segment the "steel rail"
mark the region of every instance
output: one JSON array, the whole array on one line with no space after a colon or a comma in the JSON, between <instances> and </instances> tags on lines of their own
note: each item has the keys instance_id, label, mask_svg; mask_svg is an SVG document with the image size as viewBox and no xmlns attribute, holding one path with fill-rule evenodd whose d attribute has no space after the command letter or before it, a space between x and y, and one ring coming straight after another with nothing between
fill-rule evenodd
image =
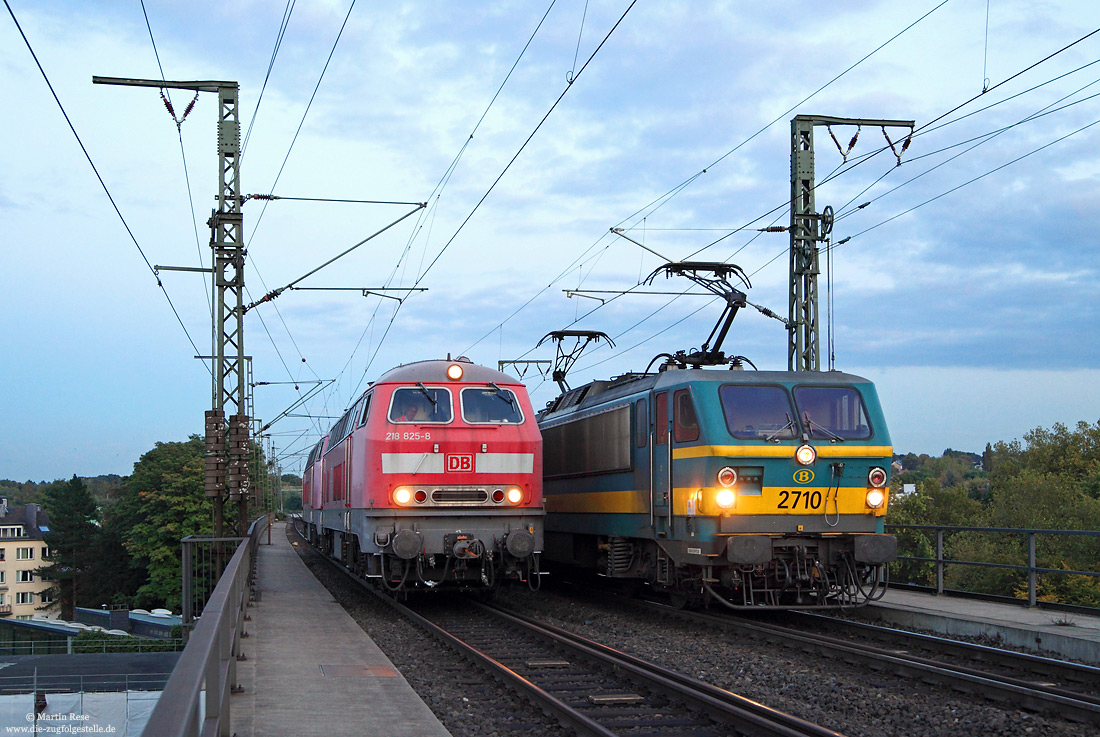
<instances>
[{"instance_id":1,"label":"steel rail","mask_svg":"<svg viewBox=\"0 0 1100 737\"><path fill-rule=\"evenodd\" d=\"M483 667L507 685L525 696L534 704L545 710L565 726L574 729L578 735L596 737L617 737L614 733L606 729L593 720L585 716L509 668L461 640L383 593L329 556L322 554L324 559L349 578L444 644L453 648L463 657L475 665Z\"/></svg>"},{"instance_id":2,"label":"steel rail","mask_svg":"<svg viewBox=\"0 0 1100 737\"><path fill-rule=\"evenodd\" d=\"M1100 725L1100 699L1052 686L989 673L963 666L945 664L931 659L903 654L882 648L859 645L822 635L808 634L794 629L695 612L683 612L659 604L639 602L642 606L659 610L672 616L691 621L715 624L759 637L786 646L833 656L840 656L848 662L864 664L896 674L941 684L968 693L975 693L1033 711L1051 714L1078 722Z\"/></svg>"},{"instance_id":3,"label":"steel rail","mask_svg":"<svg viewBox=\"0 0 1100 737\"><path fill-rule=\"evenodd\" d=\"M800 719L682 674L671 671L549 625L500 608L473 602L476 606L529 633L533 633L628 677L704 711L722 723L735 725L739 733L756 737L844 737L840 733ZM330 557L323 557L338 570L443 643L453 648L471 663L484 668L492 675L527 698L534 704L580 735L598 737L616 737L617 733L609 730L512 669L395 600Z\"/></svg>"},{"instance_id":4,"label":"steel rail","mask_svg":"<svg viewBox=\"0 0 1100 737\"><path fill-rule=\"evenodd\" d=\"M957 640L861 622L839 619L822 614L806 612L793 612L792 615L816 624L862 636L903 642L913 647L924 647L955 656L996 664L1004 667L1042 674L1046 676L1084 685L1100 691L1100 667Z\"/></svg>"},{"instance_id":5,"label":"steel rail","mask_svg":"<svg viewBox=\"0 0 1100 737\"><path fill-rule=\"evenodd\" d=\"M619 671L628 673L645 683L673 693L725 722L733 721L743 728L747 725L754 730L752 734L781 735L785 737L836 737L841 734L710 684L630 655L520 613L497 606L477 603L477 606L496 615Z\"/></svg>"}]
</instances>

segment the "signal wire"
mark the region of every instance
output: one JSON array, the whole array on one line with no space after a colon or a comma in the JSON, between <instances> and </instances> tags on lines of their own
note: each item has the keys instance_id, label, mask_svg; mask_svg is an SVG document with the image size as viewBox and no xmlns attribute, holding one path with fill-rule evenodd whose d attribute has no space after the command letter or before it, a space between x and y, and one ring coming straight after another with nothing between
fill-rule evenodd
<instances>
[{"instance_id":1,"label":"signal wire","mask_svg":"<svg viewBox=\"0 0 1100 737\"><path fill-rule=\"evenodd\" d=\"M1100 97L1100 92L1053 109L1049 108L1098 83L1100 79L1097 79L1019 121L1003 127L913 158L910 163L972 143L973 145L959 152L851 210L846 209L895 168L893 167L837 210L836 222L850 216L907 185L942 167L1006 132L1026 123L1031 122L1084 102Z\"/></svg>"},{"instance_id":2,"label":"signal wire","mask_svg":"<svg viewBox=\"0 0 1100 737\"><path fill-rule=\"evenodd\" d=\"M573 83L578 79L627 16L638 0L631 0L630 4L582 66L568 82L565 88L501 172L485 192L440 251L414 282L414 286L419 285L442 256L448 249L470 220L521 154L572 87Z\"/></svg>"},{"instance_id":3,"label":"signal wire","mask_svg":"<svg viewBox=\"0 0 1100 737\"><path fill-rule=\"evenodd\" d=\"M1051 141L978 176L974 177L927 200L905 210L877 224L863 230L829 247L834 249L855 238L863 235L911 212L944 197L997 172L1095 126L1100 123L1099 119Z\"/></svg>"},{"instance_id":4,"label":"signal wire","mask_svg":"<svg viewBox=\"0 0 1100 737\"><path fill-rule=\"evenodd\" d=\"M573 82L577 80L597 55L636 4L638 0L633 0L577 72L567 84L565 88L496 178L491 184L448 240L425 269L421 271L414 282L414 286L418 286L453 243L471 219L519 157L572 87ZM385 341L403 303L398 303L363 373L364 378ZM362 385L363 377L358 384Z\"/></svg>"},{"instance_id":5,"label":"signal wire","mask_svg":"<svg viewBox=\"0 0 1100 737\"><path fill-rule=\"evenodd\" d=\"M271 186L268 191L274 192L277 184L283 172L321 84L352 12L355 6L356 0L352 0L346 15L320 74L312 94L296 130L284 159ZM249 238L248 246L255 236L267 207L266 201Z\"/></svg>"},{"instance_id":6,"label":"signal wire","mask_svg":"<svg viewBox=\"0 0 1100 737\"><path fill-rule=\"evenodd\" d=\"M156 280L172 311L197 355L201 355L201 351L196 346L161 280L157 271L150 262L104 181L66 111L15 15L8 0L3 1L16 26L62 114L113 208L149 270ZM210 366L205 366L211 374L213 370Z\"/></svg>"},{"instance_id":7,"label":"signal wire","mask_svg":"<svg viewBox=\"0 0 1100 737\"><path fill-rule=\"evenodd\" d=\"M242 160L247 149L253 127L259 111L264 93L272 72L277 55L281 47L296 0L287 0L272 54L266 72L263 84L243 141L241 153Z\"/></svg>"},{"instance_id":8,"label":"signal wire","mask_svg":"<svg viewBox=\"0 0 1100 737\"><path fill-rule=\"evenodd\" d=\"M650 216L678 195L712 168L725 160L806 102L810 100L947 4L951 0L944 0L935 6L821 86L708 165L628 216L619 221L616 227L621 227L630 221L640 217L644 219ZM573 266L600 243L608 235L604 233L548 285L501 322L472 344L467 351L473 348L528 306L571 271ZM601 306L598 306L581 318L582 319ZM708 246L694 253L705 250Z\"/></svg>"},{"instance_id":9,"label":"signal wire","mask_svg":"<svg viewBox=\"0 0 1100 737\"><path fill-rule=\"evenodd\" d=\"M994 86L994 87L989 88L988 92L999 87L1000 87L1009 81L1018 77L1027 71L1034 68L1040 64L1053 58L1059 54L1069 49L1098 32L1100 32L1100 28L1098 30L1088 34L1077 40L1069 44L1062 48L1057 51L1050 54L1046 57L1038 62L1032 64ZM835 169L832 173L825 178L819 182L815 183L815 189L820 186L842 174L846 173L857 166L869 160L875 156L889 149L889 147L883 146L875 151L865 155L859 160L846 167L842 164ZM975 113L972 113L949 122L935 128L930 128L933 122L941 120L948 115L953 112L955 112L979 97L980 95L974 97L958 106L943 114L934 119L935 120L931 122L922 126L917 130L924 132L929 132L935 129L941 128L952 123L957 122L962 119L969 116L982 111L975 111ZM747 225L732 231L726 235L708 244L702 248L694 252L688 256L689 259L707 249L738 232L748 227ZM1072 71L1054 78L1032 88L1032 90L1037 89L1051 82L1064 77L1075 72L1088 67L1098 62L1092 62L1082 66ZM1001 131L996 131L989 134L984 134L987 136L992 136L996 135L1005 130L1019 124L1041 116L1037 113L1021 121L1020 121L1012 126L1009 126ZM753 222L757 222L759 219L777 211L784 208L789 208L789 203L785 203L778 206L764 215L750 222L749 225ZM754 275L764 268L772 263L776 260L786 252L786 250L784 250L771 259L759 269L751 274ZM586 317L602 307L606 306L606 303L597 306L584 315L579 319L583 320ZM887 175L897 167L895 166L890 168L886 173L881 176L871 185L872 187L880 181ZM1062 98L1063 101L1067 97L1074 95L1091 85L1092 83L1067 96ZM621 355L637 346L632 347L618 352L612 356L617 355ZM829 247L832 248L838 246L850 239L850 238L835 244ZM645 319L648 319L661 310L664 307L660 308ZM615 295L617 296L607 300L607 303L609 303L618 297L623 295ZM1044 115L1049 114L1058 111L1056 110L1052 110L1041 114ZM732 258L738 252L744 248L744 246L733 254L728 258ZM938 196L943 196L955 190L950 190ZM987 109L992 106L1001 103L994 103L988 107L983 109ZM670 300L665 306L670 304L676 300ZM993 172L989 172L981 176L986 176ZM902 213L895 217L899 217L907 213ZM898 188L896 186L894 189L890 190L890 192L894 191ZM1064 109L1064 107L1070 107L1067 105L1062 108L1058 108L1058 110ZM929 202L933 201L939 197L929 200ZM627 290L627 294L634 288L632 286L631 290ZM970 183L969 182L959 186L964 186ZM954 145L963 145L967 142L962 142L964 143ZM1028 154L1020 158L1026 158L1029 154ZM851 204L850 202L843 207L846 207ZM927 202L917 206L918 207L928 203ZM883 223L878 224L881 225L886 223L890 221L886 221ZM574 324L580 320L575 320L573 324ZM1081 100L1077 102L1082 102L1086 100ZM977 177L974 181L982 177ZM857 198L862 195L863 194L857 195ZM898 186L904 186L904 182L903 184ZM1084 99L1091 99L1091 97ZM589 367L582 367L585 368L591 368ZM1020 96L1016 95L1012 97ZM1000 101L1004 103L1004 100ZM1057 104L1056 102L1051 104ZM1008 163L1014 163L1013 161ZM889 192L885 193L889 195ZM867 206L865 205L860 208ZM1023 92L1019 94L1024 94ZM1011 97L1007 99L1012 99ZM1076 104L1075 102L1071 104ZM1047 145L1052 145L1051 143ZM1035 153L1034 151L1030 153ZM956 156L952 158L957 158ZM868 190L865 189L864 192ZM878 227L877 225L873 227ZM867 232L866 230L862 232ZM748 245L746 242L746 246ZM522 354L525 356L526 354ZM1077 131L1075 132L1081 132Z\"/></svg>"},{"instance_id":10,"label":"signal wire","mask_svg":"<svg viewBox=\"0 0 1100 737\"><path fill-rule=\"evenodd\" d=\"M201 243L199 236L193 195L190 180L185 148L182 137L182 125L177 122L177 130L180 147L182 164L185 177L185 183L191 211L191 221L193 228L198 258L199 267L205 267ZM140 0L150 40L161 76L163 82L166 79L144 1ZM207 281L203 279L203 285L208 307L209 314L213 317L214 307L210 291L210 286ZM163 89L164 95L171 106L170 90Z\"/></svg>"}]
</instances>

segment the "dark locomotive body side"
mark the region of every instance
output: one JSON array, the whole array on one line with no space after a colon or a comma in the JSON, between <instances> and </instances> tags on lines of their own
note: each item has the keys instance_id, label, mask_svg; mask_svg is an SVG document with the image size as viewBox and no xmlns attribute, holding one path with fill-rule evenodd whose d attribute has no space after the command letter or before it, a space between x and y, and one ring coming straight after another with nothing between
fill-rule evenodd
<instances>
[{"instance_id":1,"label":"dark locomotive body side","mask_svg":"<svg viewBox=\"0 0 1100 737\"><path fill-rule=\"evenodd\" d=\"M313 449L303 476L303 514L310 541L358 574L394 591L442 589L491 589L504 580L523 580L537 586L538 560L543 544L542 474L541 439L525 387L506 374L460 359L452 361L424 361L397 367L374 382Z\"/></svg>"},{"instance_id":2,"label":"dark locomotive body side","mask_svg":"<svg viewBox=\"0 0 1100 737\"><path fill-rule=\"evenodd\" d=\"M657 374L627 375L609 382L598 381L564 393L540 414L544 453L547 561L590 569L606 577L644 582L683 601L712 599L733 607L822 607L859 605L881 593L887 563L896 557L896 538L883 534L892 448L874 386L865 379L842 373L757 372L671 368Z\"/></svg>"}]
</instances>

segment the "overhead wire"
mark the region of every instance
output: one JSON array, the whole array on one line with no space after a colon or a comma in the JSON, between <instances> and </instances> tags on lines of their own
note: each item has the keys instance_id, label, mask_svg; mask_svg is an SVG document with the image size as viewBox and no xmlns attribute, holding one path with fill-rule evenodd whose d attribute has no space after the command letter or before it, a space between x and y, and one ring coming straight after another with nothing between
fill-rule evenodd
<instances>
[{"instance_id":1,"label":"overhead wire","mask_svg":"<svg viewBox=\"0 0 1100 737\"><path fill-rule=\"evenodd\" d=\"M582 66L567 84L565 88L509 161L426 268L419 271L413 286L418 286L454 242L470 220L518 158L574 84L629 13L638 0L633 0L627 8L604 37ZM395 308L380 339L363 372L364 378L381 349L402 306L400 302ZM523 50L494 97L494 101L511 75L553 6L552 1ZM453 172L457 157L441 181L444 182ZM490 108L486 109L477 125L481 124ZM467 144L473 137L472 133L467 139ZM362 383L362 376L356 390Z\"/></svg>"},{"instance_id":2,"label":"overhead wire","mask_svg":"<svg viewBox=\"0 0 1100 737\"><path fill-rule=\"evenodd\" d=\"M273 192L283 172L315 98L343 34L355 5L355 0L352 0L339 31L316 83L314 89L274 181L269 190ZM265 89L277 55L286 33L295 2L288 0L268 68L263 89ZM278 306L273 305L277 316L302 361L316 378L320 378L305 359ZM249 262L264 288L265 292L269 291L265 281L253 257L249 255ZM266 199L264 207L258 217L248 241L249 245L255 236L270 199ZM259 107L259 100L245 140L246 147ZM279 356L290 378L295 378L284 360ZM274 346L274 339L264 322L263 324L270 340ZM279 353L277 346L275 351Z\"/></svg>"},{"instance_id":3,"label":"overhead wire","mask_svg":"<svg viewBox=\"0 0 1100 737\"><path fill-rule=\"evenodd\" d=\"M158 273L149 260L103 179L58 96L50 80L15 15L8 0L3 1L17 29L70 129L114 210L144 262L156 281L184 333L197 355L201 354L182 319ZM212 373L212 368L206 365L207 371Z\"/></svg>"},{"instance_id":4,"label":"overhead wire","mask_svg":"<svg viewBox=\"0 0 1100 737\"><path fill-rule=\"evenodd\" d=\"M1069 134L1047 144L999 167L953 188L910 209L855 235L861 235L904 215L913 210L930 203L959 189L983 178L1018 161L1059 142L1064 139L1081 132L1096 124L1092 123L1076 130ZM1002 81L992 87L987 88L986 92L999 88L1008 82L1035 68L1046 61L1050 60L1099 32L1100 29L1097 30L1083 36L1075 41L1048 55L1038 62L1033 63ZM889 150L889 146L884 146L868 154L863 155L860 160L846 167L840 166L822 180L815 183L815 189L830 181L836 177L846 173L860 164L873 158L884 151ZM981 97L981 94L970 98L965 102L936 117L933 121L922 126L916 130L924 131L929 128L932 124L941 120L952 113L956 112L975 100ZM993 136L1023 123L1063 109L1069 105L1051 111L1036 113L1015 124L1006 127L998 131L994 131L984 136ZM648 339L636 345L623 349L615 351L611 356L595 364L585 365L577 367L582 370L586 370L600 364L604 363L613 358L624 354L648 341ZM1070 72L1060 75L1030 89L1032 90L1037 89L1045 85L1088 67L1096 63L1095 61L1081 66ZM571 325L575 324L598 310L602 308L622 295L616 295L605 302L597 306L569 324ZM697 250L687 258L691 258L703 251L746 227L747 226L737 229ZM782 256L788 252L786 248L775 256L751 274L750 276L755 275ZM676 297L643 319L643 322L653 316L664 308L676 301ZM765 215L775 212L785 207L789 207L789 201L779 206L778 206ZM686 317L676 321L673 325L677 324L699 312L703 308L699 308ZM880 181L892 171L898 167L892 166L888 171L877 179L875 183ZM1061 99L1063 100L1081 91L1095 83L1090 84ZM973 114L969 114L943 124L948 125ZM533 348L519 357L522 358L532 352ZM636 287L632 287L624 292L624 294L630 293ZM857 236L853 236L840 242L842 243L847 242ZM659 335L672 327L672 325L656 334ZM1077 102L1082 102L1095 96L1091 96ZM982 109L986 109L1000 103L995 103ZM834 248L841 243L830 246L829 249ZM756 222L762 218L757 218L751 222ZM617 339L629 331L624 331ZM942 125L935 127L938 128L943 127ZM904 186L904 183L898 186ZM898 188L894 188L891 192ZM1012 97L1017 97L1017 94ZM917 135L915 130L914 135ZM868 191L865 188L864 192Z\"/></svg>"},{"instance_id":5,"label":"overhead wire","mask_svg":"<svg viewBox=\"0 0 1100 737\"><path fill-rule=\"evenodd\" d=\"M242 160L245 155L254 125L279 51L289 24L296 0L287 0L280 26L258 98L243 141L241 152Z\"/></svg>"},{"instance_id":6,"label":"overhead wire","mask_svg":"<svg viewBox=\"0 0 1100 737\"><path fill-rule=\"evenodd\" d=\"M205 263L198 228L193 194L190 182L186 152L182 136L182 125L177 123L177 131L185 180L185 185L191 211L191 221L193 229L199 266L205 268ZM166 79L148 14L144 0L140 0L143 14L152 47L162 81ZM213 315L214 308L209 284L203 279L203 285L209 313ZM161 90L166 96L169 108L171 108L170 90L165 88Z\"/></svg>"},{"instance_id":7,"label":"overhead wire","mask_svg":"<svg viewBox=\"0 0 1100 737\"><path fill-rule=\"evenodd\" d=\"M463 155L488 113L499 96L505 85L511 77L514 71L525 54L538 31L542 26L550 11L554 6L556 0L552 0L540 20L535 29L524 46L516 60L496 91L492 98L479 119L456 155L436 185L431 196L427 199L430 201L434 198L433 206L429 208L429 209L434 220L435 209L434 205L438 204L439 198L441 194ZM376 318L378 307L382 305L382 300L379 300L378 304L373 312L366 326L350 356L345 366L338 375L337 382L334 386L338 384L339 377L343 375L343 373L350 365L358 348L366 334L372 327ZM384 285L388 287L391 283L396 270L404 260L408 253L408 246L406 249L395 268L394 272ZM412 239L418 231L420 227L419 223L423 221L423 219L427 214L422 212L414 229L413 234L410 238L410 244ZM276 306L276 310L282 320L281 313ZM353 391L353 394L358 391L358 384ZM361 377L359 385L363 382ZM321 199L319 198L308 198L311 199ZM253 263L253 268L255 268L255 263ZM405 203L409 205L414 203ZM285 199L293 199L291 198L282 198ZM308 199L306 198L297 198L300 199ZM267 288L265 283L265 285L265 291ZM293 336L291 336L292 342L293 340ZM261 276L261 283L263 280ZM366 368L364 371L364 376L365 374ZM368 363L368 369L370 364Z\"/></svg>"},{"instance_id":8,"label":"overhead wire","mask_svg":"<svg viewBox=\"0 0 1100 737\"><path fill-rule=\"evenodd\" d=\"M268 192L274 192L284 170L309 113L312 105L346 27L351 14L356 4L356 0L351 0L348 10L316 83L310 98L303 113L283 161ZM255 236L267 207L266 201L265 205L257 219L249 239L249 245Z\"/></svg>"},{"instance_id":9,"label":"overhead wire","mask_svg":"<svg viewBox=\"0 0 1100 737\"><path fill-rule=\"evenodd\" d=\"M1076 129L1024 154L953 187L933 197L903 211L887 219L850 236L844 241L846 242L865 234L903 216L985 178L1031 156L1100 124L1100 118ZM839 242L831 247L835 248L843 244Z\"/></svg>"},{"instance_id":10,"label":"overhead wire","mask_svg":"<svg viewBox=\"0 0 1100 737\"><path fill-rule=\"evenodd\" d=\"M704 167L630 215L620 220L616 227L620 227L631 220L648 218L709 171L783 119L797 108L816 96L865 62L873 56L947 4L951 0L943 0L825 83L732 148ZM539 291L536 297L530 298L518 309L476 341L469 348L474 347L522 311L573 269L577 262L576 258L554 281ZM606 237L608 233L604 233L581 254L588 253Z\"/></svg>"}]
</instances>

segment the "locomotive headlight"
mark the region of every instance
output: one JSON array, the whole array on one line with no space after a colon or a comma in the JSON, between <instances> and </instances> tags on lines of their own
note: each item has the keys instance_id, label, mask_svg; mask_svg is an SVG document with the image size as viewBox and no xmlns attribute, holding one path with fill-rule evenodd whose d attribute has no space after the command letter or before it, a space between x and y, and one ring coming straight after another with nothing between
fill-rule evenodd
<instances>
[{"instance_id":1,"label":"locomotive headlight","mask_svg":"<svg viewBox=\"0 0 1100 737\"><path fill-rule=\"evenodd\" d=\"M518 504L522 501L523 493L521 489L517 487L512 487L507 490L507 499L510 504Z\"/></svg>"},{"instance_id":2,"label":"locomotive headlight","mask_svg":"<svg viewBox=\"0 0 1100 737\"><path fill-rule=\"evenodd\" d=\"M463 375L463 370L461 366L457 364L451 364L447 367L446 374L449 380L455 381L460 380Z\"/></svg>"},{"instance_id":3,"label":"locomotive headlight","mask_svg":"<svg viewBox=\"0 0 1100 737\"><path fill-rule=\"evenodd\" d=\"M408 488L400 487L394 490L393 497L395 502L400 505L406 505L411 501L412 495L411 491Z\"/></svg>"},{"instance_id":4,"label":"locomotive headlight","mask_svg":"<svg viewBox=\"0 0 1100 737\"><path fill-rule=\"evenodd\" d=\"M805 466L812 465L816 460L817 454L813 447L809 445L800 445L795 452L795 459L798 464Z\"/></svg>"},{"instance_id":5,"label":"locomotive headlight","mask_svg":"<svg viewBox=\"0 0 1100 737\"><path fill-rule=\"evenodd\" d=\"M884 491L878 488L869 490L866 496L866 502L868 507L872 509L878 509L882 507L885 502L886 496Z\"/></svg>"},{"instance_id":6,"label":"locomotive headlight","mask_svg":"<svg viewBox=\"0 0 1100 737\"><path fill-rule=\"evenodd\" d=\"M736 500L736 493L731 489L725 488L719 490L715 497L715 502L718 507L722 509L730 509L734 504Z\"/></svg>"},{"instance_id":7,"label":"locomotive headlight","mask_svg":"<svg viewBox=\"0 0 1100 737\"><path fill-rule=\"evenodd\" d=\"M730 467L724 467L717 473L717 480L720 485L727 488L733 487L737 480L737 474L736 470Z\"/></svg>"},{"instance_id":8,"label":"locomotive headlight","mask_svg":"<svg viewBox=\"0 0 1100 737\"><path fill-rule=\"evenodd\" d=\"M414 498L417 503L424 503L427 499L427 495L426 491L422 489L418 489L414 494Z\"/></svg>"},{"instance_id":9,"label":"locomotive headlight","mask_svg":"<svg viewBox=\"0 0 1100 737\"><path fill-rule=\"evenodd\" d=\"M886 485L887 477L887 473L883 468L875 467L870 469L868 476L868 482L870 486L877 488L881 488Z\"/></svg>"}]
</instances>

